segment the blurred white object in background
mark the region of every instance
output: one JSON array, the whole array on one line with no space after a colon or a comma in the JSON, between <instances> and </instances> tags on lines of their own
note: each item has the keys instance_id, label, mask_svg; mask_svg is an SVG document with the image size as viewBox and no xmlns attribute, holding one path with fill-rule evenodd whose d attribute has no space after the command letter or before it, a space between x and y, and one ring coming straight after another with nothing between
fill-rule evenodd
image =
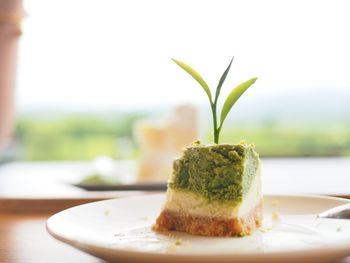
<instances>
[{"instance_id":1,"label":"blurred white object in background","mask_svg":"<svg viewBox=\"0 0 350 263\"><path fill-rule=\"evenodd\" d=\"M111 176L113 172L114 166L114 162L112 158L108 156L99 156L93 161L93 165L95 169L96 174L104 176Z\"/></svg>"},{"instance_id":2,"label":"blurred white object in background","mask_svg":"<svg viewBox=\"0 0 350 263\"><path fill-rule=\"evenodd\" d=\"M24 15L24 11L22 5L22 0L0 0L0 156L1 158L1 153L10 140L13 126L14 99L14 95L16 75L16 68L18 41L19 37L21 34L21 22Z\"/></svg>"},{"instance_id":3,"label":"blurred white object in background","mask_svg":"<svg viewBox=\"0 0 350 263\"><path fill-rule=\"evenodd\" d=\"M143 182L159 182L166 181L170 176L173 160L179 157L183 148L198 139L198 120L197 111L195 107L191 105L181 105L176 108L171 116L167 119L158 124L151 123L143 121L138 123L136 127L136 136L140 144L141 155L140 159L137 180Z\"/></svg>"}]
</instances>

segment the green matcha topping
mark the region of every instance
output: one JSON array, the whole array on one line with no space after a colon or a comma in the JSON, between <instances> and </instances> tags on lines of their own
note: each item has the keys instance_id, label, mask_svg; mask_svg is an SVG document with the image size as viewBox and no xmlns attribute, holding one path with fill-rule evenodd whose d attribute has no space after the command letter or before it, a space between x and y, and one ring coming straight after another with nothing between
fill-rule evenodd
<instances>
[{"instance_id":1,"label":"green matcha topping","mask_svg":"<svg viewBox=\"0 0 350 263\"><path fill-rule=\"evenodd\" d=\"M169 184L170 188L182 190L187 190L201 195L209 200L230 201L234 201L241 202L244 194L249 190L251 183L258 171L259 167L259 159L258 155L254 150L254 146L243 142L237 145L227 144L201 145L197 142L185 149L181 158L174 161L173 168L173 177Z\"/></svg>"}]
</instances>

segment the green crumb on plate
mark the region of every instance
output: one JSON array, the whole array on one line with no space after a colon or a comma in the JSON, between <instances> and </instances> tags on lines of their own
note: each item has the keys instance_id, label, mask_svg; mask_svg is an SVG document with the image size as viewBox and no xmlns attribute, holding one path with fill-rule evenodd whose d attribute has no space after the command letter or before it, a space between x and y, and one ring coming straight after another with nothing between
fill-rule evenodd
<instances>
[{"instance_id":1,"label":"green crumb on plate","mask_svg":"<svg viewBox=\"0 0 350 263\"><path fill-rule=\"evenodd\" d=\"M260 227L258 230L263 233L265 233L272 230L272 228L270 227Z\"/></svg>"},{"instance_id":2,"label":"green crumb on plate","mask_svg":"<svg viewBox=\"0 0 350 263\"><path fill-rule=\"evenodd\" d=\"M175 245L179 246L180 245L182 244L182 240L181 239L177 239L175 243Z\"/></svg>"},{"instance_id":3,"label":"green crumb on plate","mask_svg":"<svg viewBox=\"0 0 350 263\"><path fill-rule=\"evenodd\" d=\"M104 185L115 184L119 182L115 180L113 180L113 178L109 176L105 176L97 174L91 174L93 175L89 175L83 178L79 183L85 185Z\"/></svg>"}]
</instances>

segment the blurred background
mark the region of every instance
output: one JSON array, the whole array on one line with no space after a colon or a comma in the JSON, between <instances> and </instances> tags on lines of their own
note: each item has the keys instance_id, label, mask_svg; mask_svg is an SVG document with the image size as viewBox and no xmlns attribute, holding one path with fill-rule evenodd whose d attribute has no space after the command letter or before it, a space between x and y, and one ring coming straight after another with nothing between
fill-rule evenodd
<instances>
[{"instance_id":1,"label":"blurred background","mask_svg":"<svg viewBox=\"0 0 350 263\"><path fill-rule=\"evenodd\" d=\"M91 160L99 156L106 156L116 159L137 159L140 155L140 148L134 129L138 121L146 119L155 120L167 118L178 104L192 104L199 110L199 138L205 143L212 142L211 125L211 116L206 96L197 83L171 61L172 57L185 61L199 72L213 90L231 58L235 56L231 71L222 90L221 103L231 89L241 82L253 76L259 77L257 83L248 90L234 107L225 123L222 133L222 142L236 143L243 138L256 144L257 150L262 157L350 156L350 56L349 17L346 1L190 1L130 0L126 1L98 0L25 0L24 5L27 15L23 22L23 33L19 46L14 140L2 159L35 161L50 160Z\"/></svg>"}]
</instances>

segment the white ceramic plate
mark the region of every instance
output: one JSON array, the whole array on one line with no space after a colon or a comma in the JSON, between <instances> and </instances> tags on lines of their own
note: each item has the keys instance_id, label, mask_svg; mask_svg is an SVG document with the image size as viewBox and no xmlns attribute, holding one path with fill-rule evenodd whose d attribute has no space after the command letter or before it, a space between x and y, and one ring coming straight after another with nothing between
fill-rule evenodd
<instances>
[{"instance_id":1,"label":"white ceramic plate","mask_svg":"<svg viewBox=\"0 0 350 263\"><path fill-rule=\"evenodd\" d=\"M82 205L65 210L51 217L47 223L47 228L51 235L60 240L86 252L109 261L128 262L184 262L189 260L193 262L299 262L324 262L350 255L350 220L328 219L316 219L316 214L326 209L349 202L348 200L336 198L316 196L297 196L287 195L265 196L264 225L262 229L247 237L232 237L228 238L195 236L177 232L162 234L152 232L151 227L158 214L165 198L165 194L158 194L109 200Z\"/></svg>"}]
</instances>

